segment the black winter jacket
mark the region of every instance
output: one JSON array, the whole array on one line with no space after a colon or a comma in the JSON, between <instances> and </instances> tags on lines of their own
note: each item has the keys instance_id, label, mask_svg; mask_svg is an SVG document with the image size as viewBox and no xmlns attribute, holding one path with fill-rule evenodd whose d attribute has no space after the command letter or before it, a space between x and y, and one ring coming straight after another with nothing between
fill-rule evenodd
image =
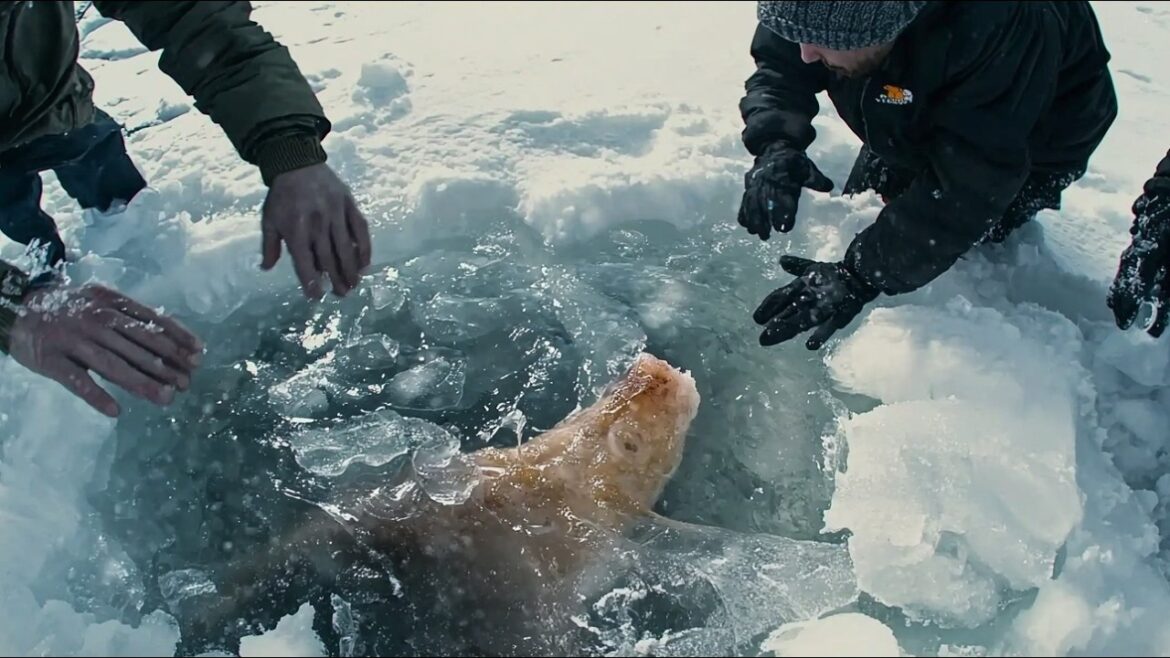
<instances>
[{"instance_id":1,"label":"black winter jacket","mask_svg":"<svg viewBox=\"0 0 1170 658\"><path fill-rule=\"evenodd\" d=\"M816 137L811 121L819 111L816 94L825 90L842 118L875 155L893 167L915 172L909 188L883 208L875 223L856 236L845 260L862 276L887 294L906 293L932 281L982 238L1006 210L1029 175L1079 175L1117 116L1117 100L1107 64L1111 59L1088 2L961 2L929 2L901 35L881 67L864 78L839 77L820 63L804 64L797 47L759 24L750 48L758 69L747 81L740 108L745 124L742 141L754 156L778 139L805 150Z\"/></svg>"},{"instance_id":2,"label":"black winter jacket","mask_svg":"<svg viewBox=\"0 0 1170 658\"><path fill-rule=\"evenodd\" d=\"M1152 196L1156 194L1161 195L1170 195L1170 151L1168 151L1166 157L1161 160L1157 166L1153 177L1145 183L1144 190L1145 194Z\"/></svg>"}]
</instances>

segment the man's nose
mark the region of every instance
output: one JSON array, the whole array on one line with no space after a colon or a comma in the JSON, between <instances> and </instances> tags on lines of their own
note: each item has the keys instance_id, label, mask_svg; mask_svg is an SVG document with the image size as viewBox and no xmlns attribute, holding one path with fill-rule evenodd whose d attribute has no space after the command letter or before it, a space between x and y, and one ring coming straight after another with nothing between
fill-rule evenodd
<instances>
[{"instance_id":1,"label":"man's nose","mask_svg":"<svg viewBox=\"0 0 1170 658\"><path fill-rule=\"evenodd\" d=\"M807 44L800 44L800 55L803 62L811 64L821 60L821 55L819 51L815 46Z\"/></svg>"}]
</instances>

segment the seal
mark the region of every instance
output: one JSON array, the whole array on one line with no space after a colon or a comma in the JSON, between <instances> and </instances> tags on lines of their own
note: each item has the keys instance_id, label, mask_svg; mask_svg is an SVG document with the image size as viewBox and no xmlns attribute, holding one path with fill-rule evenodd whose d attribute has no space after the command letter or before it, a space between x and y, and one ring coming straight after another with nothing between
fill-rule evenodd
<instances>
[{"instance_id":1,"label":"seal","mask_svg":"<svg viewBox=\"0 0 1170 658\"><path fill-rule=\"evenodd\" d=\"M653 507L681 461L687 434L701 402L693 377L645 352L589 406L578 409L549 430L514 448L489 448L459 456L448 468L472 470L477 480L467 500L444 505L397 481L347 494L345 502L335 507L332 525L317 517L292 531L282 543L284 552L305 554L336 539L341 525L392 569L410 613L406 643L415 655L575 655L580 629L572 618L581 612L583 599L613 583L628 529L654 515ZM261 586L276 575L269 560L238 565L228 580ZM392 624L401 628L406 620L398 613ZM221 621L229 611L221 609L214 615ZM242 604L236 594L231 609ZM380 624L375 617L362 626Z\"/></svg>"}]
</instances>

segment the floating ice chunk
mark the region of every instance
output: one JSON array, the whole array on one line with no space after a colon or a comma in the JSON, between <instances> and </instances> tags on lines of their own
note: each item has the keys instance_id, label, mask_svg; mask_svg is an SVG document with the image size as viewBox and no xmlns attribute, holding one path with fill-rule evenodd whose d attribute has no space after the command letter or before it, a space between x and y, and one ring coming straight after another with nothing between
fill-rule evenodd
<instances>
[{"instance_id":1,"label":"floating ice chunk","mask_svg":"<svg viewBox=\"0 0 1170 658\"><path fill-rule=\"evenodd\" d=\"M808 619L852 602L858 595L857 581L845 547L841 545L793 540L777 536L744 534L728 536L719 548L709 547L707 556L701 552L692 556L695 566L718 588L738 638L747 639L765 631L779 621Z\"/></svg>"},{"instance_id":2,"label":"floating ice chunk","mask_svg":"<svg viewBox=\"0 0 1170 658\"><path fill-rule=\"evenodd\" d=\"M407 292L399 281L398 271L394 268L388 268L369 284L370 303L373 309L380 314L387 315L397 313L407 301Z\"/></svg>"},{"instance_id":3,"label":"floating ice chunk","mask_svg":"<svg viewBox=\"0 0 1170 658\"><path fill-rule=\"evenodd\" d=\"M446 505L459 505L467 501L479 482L479 472L475 465L461 453L459 438L448 434L419 447L413 456L413 464L416 476L425 494L434 501Z\"/></svg>"},{"instance_id":4,"label":"floating ice chunk","mask_svg":"<svg viewBox=\"0 0 1170 658\"><path fill-rule=\"evenodd\" d=\"M466 360L459 352L443 350L433 350L423 354L424 362L394 376L385 386L386 398L393 407L410 410L440 410L458 407L462 401L466 377Z\"/></svg>"},{"instance_id":5,"label":"floating ice chunk","mask_svg":"<svg viewBox=\"0 0 1170 658\"><path fill-rule=\"evenodd\" d=\"M332 386L328 378L334 372L331 364L318 362L297 373L284 382L272 386L269 390L269 399L283 415L297 417L315 417L327 409L329 402L327 390Z\"/></svg>"},{"instance_id":6,"label":"floating ice chunk","mask_svg":"<svg viewBox=\"0 0 1170 658\"><path fill-rule=\"evenodd\" d=\"M320 657L328 655L324 645L312 628L315 612L312 606L307 602L302 604L295 614L287 615L280 620L275 628L260 635L241 637L240 644L240 658L288 656L309 657Z\"/></svg>"},{"instance_id":7,"label":"floating ice chunk","mask_svg":"<svg viewBox=\"0 0 1170 658\"><path fill-rule=\"evenodd\" d=\"M661 637L651 647L642 641L641 650L659 656L687 654L678 643L686 644L707 654L734 654L749 649L747 644L780 624L816 618L857 600L859 588L845 544L792 540L781 536L733 533L712 527L679 525L654 520L639 524L631 535L640 545L634 557L636 576L634 590L626 592L615 590L594 602L594 614L609 618L591 625L605 643L621 651L633 651L643 637L631 636L634 620L629 617L630 604L622 604L614 611L612 598L669 597L667 604L676 608L695 626L687 636ZM683 626L673 625L672 633Z\"/></svg>"},{"instance_id":8,"label":"floating ice chunk","mask_svg":"<svg viewBox=\"0 0 1170 658\"><path fill-rule=\"evenodd\" d=\"M550 270L546 283L549 289L546 294L554 300L552 305L557 318L571 338L581 358L581 364L578 376L578 397L591 399L626 369L636 356L645 349L647 338L633 310L624 306L566 273Z\"/></svg>"},{"instance_id":9,"label":"floating ice chunk","mask_svg":"<svg viewBox=\"0 0 1170 658\"><path fill-rule=\"evenodd\" d=\"M356 655L358 636L357 622L350 603L335 594L331 594L331 604L333 608L332 627L339 637L338 655L345 658Z\"/></svg>"},{"instance_id":10,"label":"floating ice chunk","mask_svg":"<svg viewBox=\"0 0 1170 658\"><path fill-rule=\"evenodd\" d=\"M772 632L760 647L762 652L770 652L776 656L852 656L897 657L901 655L901 650L891 629L875 619L861 613L842 613L815 620L785 624Z\"/></svg>"},{"instance_id":11,"label":"floating ice chunk","mask_svg":"<svg viewBox=\"0 0 1170 658\"><path fill-rule=\"evenodd\" d=\"M440 293L420 306L418 322L429 337L445 342L472 341L489 333L506 328L510 323L501 300L489 298L470 298Z\"/></svg>"},{"instance_id":12,"label":"floating ice chunk","mask_svg":"<svg viewBox=\"0 0 1170 658\"><path fill-rule=\"evenodd\" d=\"M290 435L289 441L299 465L315 474L331 477L341 475L353 463L364 463L375 467L384 465L394 459L408 454L419 446L432 442L443 442L452 438L448 432L437 425L421 419L404 417L389 409L382 409L335 426L305 429Z\"/></svg>"},{"instance_id":13,"label":"floating ice chunk","mask_svg":"<svg viewBox=\"0 0 1170 658\"><path fill-rule=\"evenodd\" d=\"M202 570L194 569L182 569L180 570L172 571L159 577L159 589L171 612L176 613L181 603L187 599L214 593L218 590L215 585Z\"/></svg>"},{"instance_id":14,"label":"floating ice chunk","mask_svg":"<svg viewBox=\"0 0 1170 658\"><path fill-rule=\"evenodd\" d=\"M337 349L335 355L335 369L342 374L389 369L396 364L400 349L399 343L393 339L381 334L376 334L361 337Z\"/></svg>"}]
</instances>

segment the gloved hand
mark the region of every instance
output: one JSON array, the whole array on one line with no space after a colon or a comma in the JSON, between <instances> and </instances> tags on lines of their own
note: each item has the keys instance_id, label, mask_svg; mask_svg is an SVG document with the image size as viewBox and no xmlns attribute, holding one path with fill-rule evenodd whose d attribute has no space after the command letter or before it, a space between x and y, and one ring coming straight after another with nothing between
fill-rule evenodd
<instances>
[{"instance_id":1,"label":"gloved hand","mask_svg":"<svg viewBox=\"0 0 1170 658\"><path fill-rule=\"evenodd\" d=\"M738 215L738 223L746 228L750 234L757 235L763 240L769 239L771 228L784 234L793 228L802 186L820 192L830 192L835 184L822 173L804 152L778 142L771 145L755 159L754 165L745 176L745 189Z\"/></svg>"},{"instance_id":2,"label":"gloved hand","mask_svg":"<svg viewBox=\"0 0 1170 658\"><path fill-rule=\"evenodd\" d=\"M203 347L198 339L178 323L116 292L100 286L88 286L78 289L56 284L36 289L24 296L9 335L9 353L15 360L31 370L58 382L103 414L114 417L120 412L113 398L90 377L88 370L144 399L163 405L171 403L176 389L187 390L193 370L198 365Z\"/></svg>"},{"instance_id":3,"label":"gloved hand","mask_svg":"<svg viewBox=\"0 0 1170 658\"><path fill-rule=\"evenodd\" d=\"M347 187L327 165L322 163L282 173L275 177L263 206L262 217L263 260L261 266L265 270L272 269L280 257L282 240L286 243L297 276L307 297L318 299L323 295L319 280L321 274L328 274L335 294L342 297L359 284L363 270L369 266L371 257L371 242L368 224Z\"/></svg>"},{"instance_id":4,"label":"gloved hand","mask_svg":"<svg viewBox=\"0 0 1170 658\"><path fill-rule=\"evenodd\" d=\"M1159 337L1165 329L1170 318L1170 179L1156 178L1147 183L1144 194L1136 200L1132 208L1135 218L1130 230L1133 239L1121 256L1118 270L1107 295L1107 305L1112 309L1117 326L1122 330L1130 328L1137 318L1143 303L1149 303L1153 310L1153 319L1146 331L1153 337Z\"/></svg>"},{"instance_id":5,"label":"gloved hand","mask_svg":"<svg viewBox=\"0 0 1170 658\"><path fill-rule=\"evenodd\" d=\"M760 337L760 345L769 346L784 342L809 329L817 327L805 344L809 350L819 349L836 331L846 326L862 309L864 305L877 297L878 291L851 271L843 263L824 263L791 256L781 256L780 263L784 270L798 278L768 295L754 313L753 318L758 325L767 325Z\"/></svg>"}]
</instances>

